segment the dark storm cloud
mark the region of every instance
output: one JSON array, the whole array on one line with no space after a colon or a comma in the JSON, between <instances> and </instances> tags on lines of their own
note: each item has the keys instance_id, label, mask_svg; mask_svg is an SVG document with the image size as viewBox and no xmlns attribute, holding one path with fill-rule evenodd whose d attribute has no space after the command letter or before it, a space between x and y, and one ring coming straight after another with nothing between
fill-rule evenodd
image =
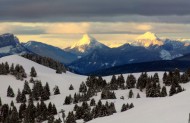
<instances>
[{"instance_id":1,"label":"dark storm cloud","mask_svg":"<svg viewBox=\"0 0 190 123\"><path fill-rule=\"evenodd\" d=\"M26 21L37 22L41 21L46 22L53 21L130 21L127 17L134 16L138 19L134 20L139 22L138 17L144 16L148 16L156 21L158 17L158 21L166 21L164 20L171 21L166 19L165 20L159 19L159 17L175 16L179 17L183 16L190 16L190 0L0 0L0 21ZM118 18L113 18L120 16L126 16L121 20ZM176 19L179 21L185 22L188 20ZM143 20L146 21L146 19Z\"/></svg>"}]
</instances>

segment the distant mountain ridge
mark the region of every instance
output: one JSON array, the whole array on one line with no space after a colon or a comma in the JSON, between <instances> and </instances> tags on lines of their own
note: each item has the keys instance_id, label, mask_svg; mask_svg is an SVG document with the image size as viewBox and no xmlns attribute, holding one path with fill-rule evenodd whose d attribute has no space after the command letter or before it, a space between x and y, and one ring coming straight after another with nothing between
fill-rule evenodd
<instances>
[{"instance_id":1,"label":"distant mountain ridge","mask_svg":"<svg viewBox=\"0 0 190 123\"><path fill-rule=\"evenodd\" d=\"M181 71L185 71L190 68L190 54L187 54L183 56L175 59L173 60L163 60L147 62L137 63L121 65L122 66L117 66L104 69L100 69L96 71L88 73L85 74L89 75L93 75L100 76L98 75L104 76L120 74L131 73L143 72L158 71L172 71L176 69L177 68Z\"/></svg>"},{"instance_id":2,"label":"distant mountain ridge","mask_svg":"<svg viewBox=\"0 0 190 123\"><path fill-rule=\"evenodd\" d=\"M65 64L71 63L72 62L76 60L77 60L77 56L76 55L69 52L67 52L57 47L52 46L47 44L35 41L30 41L26 43L22 43L24 47L25 47L29 50L39 55L47 57L53 58L53 59Z\"/></svg>"},{"instance_id":3,"label":"distant mountain ridge","mask_svg":"<svg viewBox=\"0 0 190 123\"><path fill-rule=\"evenodd\" d=\"M148 32L138 37L133 43L127 43L119 47L111 48L101 43L93 37L85 33L82 38L72 46L65 49L60 49L60 48L43 43L35 41L29 41L26 43L20 43L18 38L12 34L8 33L6 34L0 35L0 57L13 54L19 54L32 53L51 58L56 60L67 65L68 69L77 73L82 74L86 74L95 72L102 69L107 69L118 66L129 64L136 64L141 63L158 61L167 60L172 60L183 56L186 54L190 53L190 43L186 40L179 40L163 39L159 38L155 33Z\"/></svg>"},{"instance_id":4,"label":"distant mountain ridge","mask_svg":"<svg viewBox=\"0 0 190 123\"><path fill-rule=\"evenodd\" d=\"M153 33L149 32L146 33L138 37L137 40L130 44L125 44L119 47L115 48L99 49L95 50L89 54L80 59L77 60L70 64L69 63L69 67L78 73L82 74L86 74L95 71L102 69L106 69L109 68L126 64L131 64L135 63L148 62L163 60L171 60L184 55L185 54L190 53L190 45L187 45L188 42L184 42L176 40L172 40L168 39L162 40Z\"/></svg>"},{"instance_id":5,"label":"distant mountain ridge","mask_svg":"<svg viewBox=\"0 0 190 123\"><path fill-rule=\"evenodd\" d=\"M18 38L12 34L8 33L0 35L0 57L1 57L14 54L21 54L30 53L30 51L29 51L24 47L21 45Z\"/></svg>"}]
</instances>

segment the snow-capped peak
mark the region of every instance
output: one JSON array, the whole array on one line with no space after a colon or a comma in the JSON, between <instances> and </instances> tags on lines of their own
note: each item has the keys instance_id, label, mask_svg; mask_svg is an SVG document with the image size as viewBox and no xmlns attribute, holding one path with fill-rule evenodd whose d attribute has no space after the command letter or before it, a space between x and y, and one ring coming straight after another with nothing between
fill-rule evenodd
<instances>
[{"instance_id":1,"label":"snow-capped peak","mask_svg":"<svg viewBox=\"0 0 190 123\"><path fill-rule=\"evenodd\" d=\"M81 39L72 46L71 48L80 47L80 46L89 45L93 42L97 42L95 38L91 37L89 34L84 34L82 38L83 39Z\"/></svg>"},{"instance_id":2,"label":"snow-capped peak","mask_svg":"<svg viewBox=\"0 0 190 123\"><path fill-rule=\"evenodd\" d=\"M155 33L149 32L148 32L144 33L144 34L139 36L138 38L137 36L137 40L159 40L159 39Z\"/></svg>"},{"instance_id":3,"label":"snow-capped peak","mask_svg":"<svg viewBox=\"0 0 190 123\"><path fill-rule=\"evenodd\" d=\"M83 53L87 51L87 50L91 50L98 47L99 48L100 48L104 45L103 44L99 42L94 38L88 34L84 34L82 38L83 39L81 39L72 46L71 45L70 49L74 49L78 51Z\"/></svg>"},{"instance_id":4,"label":"snow-capped peak","mask_svg":"<svg viewBox=\"0 0 190 123\"><path fill-rule=\"evenodd\" d=\"M134 44L146 47L149 47L151 45L160 45L158 46L163 45L163 41L162 40L158 38L156 34L151 32L147 32L145 33L144 34L139 36L140 37L137 37L136 41L132 44Z\"/></svg>"}]
</instances>

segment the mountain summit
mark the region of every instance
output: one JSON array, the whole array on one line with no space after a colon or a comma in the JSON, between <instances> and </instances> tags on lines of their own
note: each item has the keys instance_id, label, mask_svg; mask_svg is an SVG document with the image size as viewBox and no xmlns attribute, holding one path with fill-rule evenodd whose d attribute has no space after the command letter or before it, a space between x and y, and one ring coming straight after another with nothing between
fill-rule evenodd
<instances>
[{"instance_id":1,"label":"mountain summit","mask_svg":"<svg viewBox=\"0 0 190 123\"><path fill-rule=\"evenodd\" d=\"M141 39L150 40L159 40L159 39L155 33L149 32L148 32L144 33L144 34L139 36L138 38L137 36L137 40L143 40Z\"/></svg>"},{"instance_id":2,"label":"mountain summit","mask_svg":"<svg viewBox=\"0 0 190 123\"><path fill-rule=\"evenodd\" d=\"M84 34L82 38L72 46L68 48L64 49L66 50L74 53L80 55L85 55L90 53L96 49L107 48L109 48L103 44L99 42L93 37L88 34Z\"/></svg>"},{"instance_id":3,"label":"mountain summit","mask_svg":"<svg viewBox=\"0 0 190 123\"><path fill-rule=\"evenodd\" d=\"M0 35L0 57L13 54L23 54L28 52L30 51L25 50L27 49L23 47L20 43L18 38L14 35L10 33L7 33Z\"/></svg>"},{"instance_id":4,"label":"mountain summit","mask_svg":"<svg viewBox=\"0 0 190 123\"><path fill-rule=\"evenodd\" d=\"M96 41L96 39L92 37L88 34L84 34L82 38L83 39L81 39L72 46L71 45L71 49L78 47L82 47L82 46L94 44L98 43L100 42ZM83 50L80 51L83 52Z\"/></svg>"},{"instance_id":5,"label":"mountain summit","mask_svg":"<svg viewBox=\"0 0 190 123\"><path fill-rule=\"evenodd\" d=\"M158 46L163 45L163 41L162 40L158 38L156 34L151 32L147 32L145 33L144 34L139 36L140 37L137 37L136 41L133 43L136 45L147 47L151 46L152 45L160 45Z\"/></svg>"}]
</instances>

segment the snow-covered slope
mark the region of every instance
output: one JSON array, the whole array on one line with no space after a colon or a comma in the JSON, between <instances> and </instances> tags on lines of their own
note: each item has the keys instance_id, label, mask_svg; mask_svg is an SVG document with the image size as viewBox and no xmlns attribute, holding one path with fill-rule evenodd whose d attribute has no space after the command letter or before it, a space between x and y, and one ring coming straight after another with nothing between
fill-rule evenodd
<instances>
[{"instance_id":1,"label":"snow-covered slope","mask_svg":"<svg viewBox=\"0 0 190 123\"><path fill-rule=\"evenodd\" d=\"M190 111L189 105L190 99L189 97L190 93L190 83L181 85L187 90L171 97L157 98L146 98L145 91L142 92L136 89L133 90L135 96L139 93L141 97L137 99L135 98L127 99L129 90L119 90L115 91L117 99L104 100L101 102L105 103L105 101L114 102L116 109L118 113L107 117L94 119L89 123L127 123L125 122L133 123L137 123L141 122L146 123L186 123L188 119L188 115ZM54 70L41 65L16 55L8 56L0 59L0 63L7 61L10 65L11 63L23 65L24 69L25 69L28 76L27 80L30 79L29 75L31 67L34 66L36 70L38 75L36 79L41 80L44 85L48 81L51 91L55 85L58 85L61 92L61 95L51 95L50 100L46 101L48 104L50 101L56 105L58 112L63 108L66 112L66 116L69 111L73 110L74 104L68 105L63 105L64 100L66 96L70 94L72 95L76 92L78 92L78 89L81 82L86 80L86 76L77 75L69 72L61 74L56 74ZM15 98L10 98L6 97L7 88L10 84L16 94L18 88L22 89L25 81L16 80L14 76L8 75L0 75L0 96L4 104L5 103L10 103L12 99L17 107L21 104L16 103ZM134 108L122 113L120 111L123 103L133 103L135 107ZM161 78L164 72L158 72L160 78L161 84L161 88L163 85ZM97 96L94 96L96 103L100 98L100 93L98 93ZM108 83L111 79L111 76L104 77ZM69 90L70 83L74 86L74 90ZM140 73L134 73L135 77L139 77ZM153 75L155 72L149 72L148 75ZM61 117L61 114L57 114L56 118ZM125 74L124 76L125 80L129 74ZM124 100L120 99L121 96L124 96ZM167 87L167 91L169 91L169 87ZM29 85L32 87L32 84ZM76 122L79 123L79 121Z\"/></svg>"},{"instance_id":2,"label":"snow-covered slope","mask_svg":"<svg viewBox=\"0 0 190 123\"><path fill-rule=\"evenodd\" d=\"M70 94L74 94L74 92L78 92L78 90L80 83L86 79L86 76L77 75L72 73L68 72L61 74L57 74L56 75L55 70L49 68L41 65L29 60L17 55L10 55L12 56L7 56L0 59L0 63L8 61L7 62L10 64L14 63L15 65L18 64L22 65L25 70L27 74L27 79L25 80L29 80L30 78L30 73L31 67L34 67L35 68L37 73L37 77L33 79L37 80L41 80L41 81L43 85L47 82L49 83L52 94L53 94L53 91L52 91L56 84L57 86L58 84L61 94L57 96L52 95L50 98L52 99L48 101L45 102L54 102L58 109L59 110L63 109L63 104L65 97L69 95ZM0 96L2 100L3 103L9 103L13 100L18 107L21 104L17 104L15 98L7 98L6 95L7 89L9 85L12 87L16 95L17 93L18 88L23 89L24 81L22 81L16 80L14 76L8 75L0 75ZM77 88L73 91L69 91L68 87L69 89L70 84L73 84L74 88ZM31 88L33 87L33 84L30 84Z\"/></svg>"},{"instance_id":3,"label":"snow-covered slope","mask_svg":"<svg viewBox=\"0 0 190 123\"><path fill-rule=\"evenodd\" d=\"M128 100L125 102L129 102L133 101L136 107L131 110L121 113L119 113L109 117L99 118L94 120L88 123L127 123L125 122L134 123L188 123L188 116L190 112L189 104L190 100L190 98L188 98L190 94L190 84L186 84L188 85L185 85L186 91L178 94L171 97L162 98L158 98L152 99L154 98L142 99L142 98L135 101L133 100Z\"/></svg>"}]
</instances>

